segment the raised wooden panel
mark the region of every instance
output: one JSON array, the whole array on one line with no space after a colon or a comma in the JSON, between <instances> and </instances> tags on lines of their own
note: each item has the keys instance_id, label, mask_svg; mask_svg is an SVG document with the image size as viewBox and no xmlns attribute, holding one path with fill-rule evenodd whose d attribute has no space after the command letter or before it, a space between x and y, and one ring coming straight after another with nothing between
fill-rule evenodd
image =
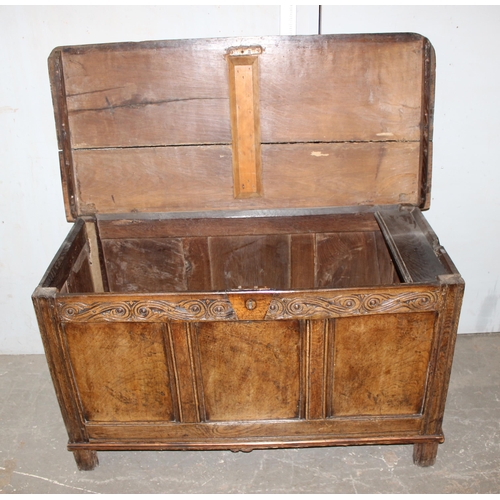
<instances>
[{"instance_id":1,"label":"raised wooden panel","mask_svg":"<svg viewBox=\"0 0 500 500\"><path fill-rule=\"evenodd\" d=\"M276 419L297 418L301 396L300 371L300 348L301 342L298 321L267 322L214 322L198 324L198 344L204 404L208 421Z\"/></svg>"},{"instance_id":2,"label":"raised wooden panel","mask_svg":"<svg viewBox=\"0 0 500 500\"><path fill-rule=\"evenodd\" d=\"M333 403L333 416L358 415L392 415L419 414L422 410L428 373L435 314L431 312L342 318L335 320L334 346Z\"/></svg>"},{"instance_id":3,"label":"raised wooden panel","mask_svg":"<svg viewBox=\"0 0 500 500\"><path fill-rule=\"evenodd\" d=\"M176 420L176 406L173 401L171 379L169 372L167 355L168 351L164 342L164 326L160 324L114 323L98 323L94 324L76 323L68 323L64 326L71 365L86 420L106 422L157 421L169 421Z\"/></svg>"}]
</instances>

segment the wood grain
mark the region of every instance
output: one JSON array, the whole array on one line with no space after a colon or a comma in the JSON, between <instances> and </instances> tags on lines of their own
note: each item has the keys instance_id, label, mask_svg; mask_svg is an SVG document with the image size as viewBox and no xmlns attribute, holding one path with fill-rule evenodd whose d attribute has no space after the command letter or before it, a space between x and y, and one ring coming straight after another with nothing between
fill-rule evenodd
<instances>
[{"instance_id":1,"label":"wood grain","mask_svg":"<svg viewBox=\"0 0 500 500\"><path fill-rule=\"evenodd\" d=\"M182 239L153 239L103 240L103 245L110 291L115 292L153 292L186 291L187 287L186 265L185 265L183 244Z\"/></svg>"},{"instance_id":2,"label":"wood grain","mask_svg":"<svg viewBox=\"0 0 500 500\"><path fill-rule=\"evenodd\" d=\"M88 245L86 245L82 250L79 256L73 265L65 284L67 288L68 293L91 293L95 291L94 286L94 282L91 269Z\"/></svg>"},{"instance_id":3,"label":"wood grain","mask_svg":"<svg viewBox=\"0 0 500 500\"><path fill-rule=\"evenodd\" d=\"M392 209L375 213L381 229L386 239L393 258L398 264L398 268L402 271L404 280L408 282L423 282L436 281L438 276L448 274L448 271L436 254L435 248L439 243L433 233L428 228L422 229L412 214L412 209Z\"/></svg>"},{"instance_id":4,"label":"wood grain","mask_svg":"<svg viewBox=\"0 0 500 500\"><path fill-rule=\"evenodd\" d=\"M87 48L63 48L62 54L73 148L119 147L135 145L230 143L229 92L224 56L229 47L242 44L263 46L263 53L259 55L262 110L262 142L286 142L376 140L419 140L420 130L423 72L423 38L414 35L382 36L329 36L318 37L281 37L172 41ZM184 126L176 127L181 117Z\"/></svg>"},{"instance_id":5,"label":"wood grain","mask_svg":"<svg viewBox=\"0 0 500 500\"><path fill-rule=\"evenodd\" d=\"M110 443L117 443L123 449L130 449L142 442L143 449L154 449L156 442L167 448L177 446L181 449L198 449L230 449L229 445L238 443L243 448L246 442L258 448L302 446L319 446L390 442L394 443L428 441L443 442L442 436L419 436L422 416L410 416L389 418L373 416L367 417L360 416L355 419L351 417L334 417L319 420L295 419L284 419L276 420L188 423L184 424L174 423L127 423L119 425L111 423L89 423L87 427L93 444L97 443L112 450Z\"/></svg>"},{"instance_id":6,"label":"wood grain","mask_svg":"<svg viewBox=\"0 0 500 500\"><path fill-rule=\"evenodd\" d=\"M197 374L195 368L191 329L189 324L173 322L167 325L168 329L170 348L174 354L173 359L173 370L176 383L176 396L178 400L180 422L200 422L201 418L200 403L198 395L198 385Z\"/></svg>"},{"instance_id":7,"label":"wood grain","mask_svg":"<svg viewBox=\"0 0 500 500\"><path fill-rule=\"evenodd\" d=\"M171 383L164 348L162 325L129 324L113 323L91 325L75 323L64 325L72 369L84 410L85 418L90 421L170 421L175 420L176 413L171 390Z\"/></svg>"},{"instance_id":8,"label":"wood grain","mask_svg":"<svg viewBox=\"0 0 500 500\"><path fill-rule=\"evenodd\" d=\"M213 212L205 213L203 219L192 214L184 214L179 218L173 218L171 214L134 214L133 219L129 214L125 215L102 216L97 218L101 239L138 238L195 237L264 235L271 234L310 234L320 232L331 232L376 231L379 227L372 212L352 209L344 213L319 215L292 215L286 212L268 216L261 214L247 214L236 217L234 213L222 213L220 217L214 217Z\"/></svg>"},{"instance_id":9,"label":"wood grain","mask_svg":"<svg viewBox=\"0 0 500 500\"><path fill-rule=\"evenodd\" d=\"M306 321L307 326L306 333L308 340L306 345L307 349L305 353L307 361L307 367L305 381L307 400L305 418L310 419L319 419L326 418L328 414L329 401L331 388L330 384L332 363L331 349L333 345L332 340L330 322L326 321Z\"/></svg>"},{"instance_id":10,"label":"wood grain","mask_svg":"<svg viewBox=\"0 0 500 500\"><path fill-rule=\"evenodd\" d=\"M104 292L107 287L107 281L105 277L103 277L104 263L102 258L102 247L97 232L97 227L94 221L88 221L85 225L89 248L89 264L94 292Z\"/></svg>"},{"instance_id":11,"label":"wood grain","mask_svg":"<svg viewBox=\"0 0 500 500\"><path fill-rule=\"evenodd\" d=\"M84 228L85 223L82 219L78 219L69 232L53 259L49 267L43 277L40 284L42 288L49 288L60 289L65 284L74 264L80 255L87 242Z\"/></svg>"},{"instance_id":12,"label":"wood grain","mask_svg":"<svg viewBox=\"0 0 500 500\"><path fill-rule=\"evenodd\" d=\"M322 288L351 287L364 286L376 284L384 285L396 282L394 278L394 269L387 249L381 240L379 232L352 232L348 233L325 233L316 235L317 255L315 287Z\"/></svg>"},{"instance_id":13,"label":"wood grain","mask_svg":"<svg viewBox=\"0 0 500 500\"><path fill-rule=\"evenodd\" d=\"M234 198L243 198L262 195L262 170L260 124L258 56L234 56L230 53L227 58L229 73L229 86L231 117Z\"/></svg>"},{"instance_id":14,"label":"wood grain","mask_svg":"<svg viewBox=\"0 0 500 500\"><path fill-rule=\"evenodd\" d=\"M72 377L62 336L62 326L57 320L53 313L55 305L56 288L38 287L32 297L45 354L64 423L70 442L77 442L88 441L88 433L85 426L80 403L76 395L72 381ZM60 261L56 259L53 264L56 269Z\"/></svg>"},{"instance_id":15,"label":"wood grain","mask_svg":"<svg viewBox=\"0 0 500 500\"><path fill-rule=\"evenodd\" d=\"M62 58L62 53L59 48L55 48L52 52L48 60L52 97L56 127L57 139L59 151L59 159L65 209L66 213L66 217L68 221L75 220L78 215L76 203L76 185L77 181L73 167L72 150L72 146L70 136L67 95L64 80L64 72Z\"/></svg>"},{"instance_id":16,"label":"wood grain","mask_svg":"<svg viewBox=\"0 0 500 500\"><path fill-rule=\"evenodd\" d=\"M333 390L333 415L391 415L418 414L422 412L427 380L435 317L435 313L403 314L373 316L362 318L342 318L335 321L334 375Z\"/></svg>"},{"instance_id":17,"label":"wood grain","mask_svg":"<svg viewBox=\"0 0 500 500\"><path fill-rule=\"evenodd\" d=\"M286 207L309 207L409 203L428 206L434 75L430 44L417 34L387 35L313 36L173 41L60 48L50 57L54 100L61 147L64 152L61 165L69 215L103 213L196 210L209 206L214 210ZM258 59L258 85L255 61L237 67L251 69L253 83L248 89L236 91L234 78L229 77L225 58L228 48L244 43L263 47ZM236 117L236 94L251 96L237 101L249 114L248 126ZM238 178L240 171L246 177L245 190ZM263 198L233 199L237 197L258 194ZM237 183L231 182L233 165ZM259 160L262 140L262 171Z\"/></svg>"},{"instance_id":18,"label":"wood grain","mask_svg":"<svg viewBox=\"0 0 500 500\"><path fill-rule=\"evenodd\" d=\"M259 236L219 237L210 238L209 242L211 261L212 290L246 289L255 287L277 289L288 289L290 285L290 246L289 237L285 235L267 235Z\"/></svg>"},{"instance_id":19,"label":"wood grain","mask_svg":"<svg viewBox=\"0 0 500 500\"><path fill-rule=\"evenodd\" d=\"M295 234L290 236L290 265L291 269L290 286L293 289L311 289L315 287L315 278L316 246L314 234Z\"/></svg>"},{"instance_id":20,"label":"wood grain","mask_svg":"<svg viewBox=\"0 0 500 500\"><path fill-rule=\"evenodd\" d=\"M424 467L432 466L435 464L438 447L438 443L432 442L426 442L424 443L416 443L414 446L413 460L415 464Z\"/></svg>"},{"instance_id":21,"label":"wood grain","mask_svg":"<svg viewBox=\"0 0 500 500\"><path fill-rule=\"evenodd\" d=\"M263 179L263 197L234 199L232 179L231 151L229 146L194 146L159 148L139 148L92 150L76 150L73 155L78 179L78 201L80 213L90 215L98 213L205 211L208 206L212 210L237 210L275 208L318 208L332 206L380 205L418 202L419 190L414 173L418 165L419 146L414 143L365 143L345 144L262 145Z\"/></svg>"},{"instance_id":22,"label":"wood grain","mask_svg":"<svg viewBox=\"0 0 500 500\"><path fill-rule=\"evenodd\" d=\"M298 368L300 339L296 322L246 322L238 323L207 323L198 325L198 339L200 354L201 373L208 421L249 420L293 418L298 417L299 399L299 375Z\"/></svg>"}]
</instances>

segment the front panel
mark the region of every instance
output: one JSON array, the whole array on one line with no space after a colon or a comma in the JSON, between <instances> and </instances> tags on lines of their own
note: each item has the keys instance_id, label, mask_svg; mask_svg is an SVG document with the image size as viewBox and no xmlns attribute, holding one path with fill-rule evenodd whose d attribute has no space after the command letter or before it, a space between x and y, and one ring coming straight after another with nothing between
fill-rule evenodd
<instances>
[{"instance_id":1,"label":"front panel","mask_svg":"<svg viewBox=\"0 0 500 500\"><path fill-rule=\"evenodd\" d=\"M306 419L313 420L352 416L398 416L420 415L422 411L436 317L434 312L372 315L324 320L226 321L164 324L160 323L67 323L64 327L72 371L85 418L88 422L236 422L285 419Z\"/></svg>"}]
</instances>

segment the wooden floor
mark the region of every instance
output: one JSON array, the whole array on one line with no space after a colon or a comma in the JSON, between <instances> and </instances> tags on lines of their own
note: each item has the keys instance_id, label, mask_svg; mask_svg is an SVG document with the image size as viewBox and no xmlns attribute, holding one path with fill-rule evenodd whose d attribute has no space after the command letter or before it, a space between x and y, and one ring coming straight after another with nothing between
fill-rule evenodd
<instances>
[{"instance_id":1,"label":"wooden floor","mask_svg":"<svg viewBox=\"0 0 500 500\"><path fill-rule=\"evenodd\" d=\"M444 424L446 440L439 448L436 465L427 469L412 465L413 446L379 446L315 449L261 450L248 453L214 452L99 452L100 467L91 472L78 472L71 453L65 451L67 437L43 355L0 356L0 493L13 494L153 493L500 493L500 333L494 334L459 335Z\"/></svg>"}]
</instances>

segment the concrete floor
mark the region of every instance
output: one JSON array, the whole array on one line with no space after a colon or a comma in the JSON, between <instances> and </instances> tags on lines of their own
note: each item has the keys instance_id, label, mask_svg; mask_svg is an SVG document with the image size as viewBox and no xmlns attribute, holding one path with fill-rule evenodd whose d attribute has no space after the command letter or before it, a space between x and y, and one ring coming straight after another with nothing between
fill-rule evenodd
<instances>
[{"instance_id":1,"label":"concrete floor","mask_svg":"<svg viewBox=\"0 0 500 500\"><path fill-rule=\"evenodd\" d=\"M412 446L378 446L254 451L250 453L212 452L99 452L100 465L92 472L78 472L71 453L66 451L67 438L44 358L40 355L18 356L0 356L0 493L7 493L222 493L500 493L500 334L459 335L444 424L445 443L440 445L436 465L426 469L412 464Z\"/></svg>"}]
</instances>

